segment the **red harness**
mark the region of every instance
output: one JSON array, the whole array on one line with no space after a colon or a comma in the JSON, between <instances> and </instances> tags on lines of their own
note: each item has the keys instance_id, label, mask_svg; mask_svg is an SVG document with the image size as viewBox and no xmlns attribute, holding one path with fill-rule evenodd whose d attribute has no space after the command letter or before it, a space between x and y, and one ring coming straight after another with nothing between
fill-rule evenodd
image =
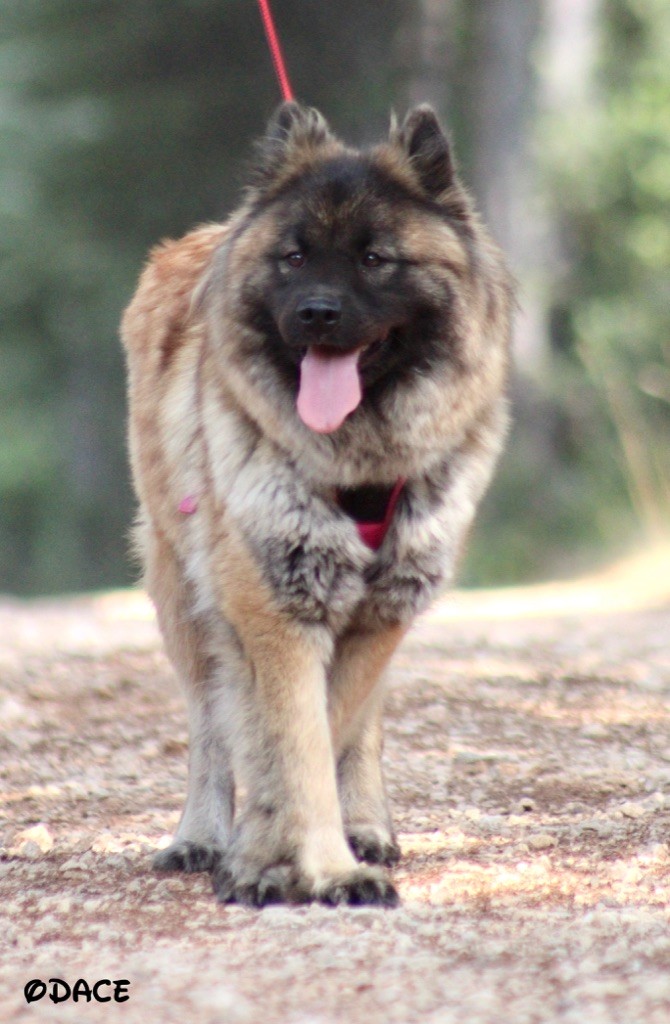
<instances>
[{"instance_id":1,"label":"red harness","mask_svg":"<svg viewBox=\"0 0 670 1024\"><path fill-rule=\"evenodd\" d=\"M360 537L364 544L375 551L379 549L391 524L397 503L406 482L405 478L398 478L390 494L384 518L380 521L356 521L356 527Z\"/></svg>"}]
</instances>

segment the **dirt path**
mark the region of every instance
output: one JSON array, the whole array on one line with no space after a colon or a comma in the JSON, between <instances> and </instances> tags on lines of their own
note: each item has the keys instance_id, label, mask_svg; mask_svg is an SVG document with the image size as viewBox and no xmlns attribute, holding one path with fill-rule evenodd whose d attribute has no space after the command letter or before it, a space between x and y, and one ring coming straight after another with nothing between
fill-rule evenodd
<instances>
[{"instance_id":1,"label":"dirt path","mask_svg":"<svg viewBox=\"0 0 670 1024\"><path fill-rule=\"evenodd\" d=\"M581 585L451 597L420 622L396 660L389 679L387 770L404 859L396 877L404 905L398 911L277 907L260 912L215 904L206 876L155 878L148 869L151 854L176 825L184 789L187 736L183 702L159 644L149 608L140 594L114 594L75 601L31 604L0 602L0 718L6 726L0 745L0 1021L14 1024L55 1019L193 1024L359 1024L540 1024L669 1024L670 1012L670 554L663 552ZM24 985L32 979L128 980L126 1002L24 1001Z\"/></svg>"}]
</instances>

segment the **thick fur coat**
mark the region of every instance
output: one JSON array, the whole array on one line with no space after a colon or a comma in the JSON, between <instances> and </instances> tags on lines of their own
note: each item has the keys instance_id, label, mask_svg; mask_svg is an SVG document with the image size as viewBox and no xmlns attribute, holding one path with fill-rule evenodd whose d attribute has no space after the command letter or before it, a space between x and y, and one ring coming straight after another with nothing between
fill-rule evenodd
<instances>
[{"instance_id":1,"label":"thick fur coat","mask_svg":"<svg viewBox=\"0 0 670 1024\"><path fill-rule=\"evenodd\" d=\"M271 121L245 201L225 224L206 226L155 249L122 323L129 373L131 462L140 507L136 539L168 652L186 688L191 721L188 797L174 843L156 859L163 869L211 870L219 898L255 903L283 900L394 904L397 895L385 871L399 856L381 776L381 674L412 619L451 576L504 439L511 285L501 256L483 229L453 169L448 144L430 108L416 108L382 146L362 152L343 146L315 111L285 103ZM365 541L359 521L386 520L373 545Z\"/></svg>"}]
</instances>

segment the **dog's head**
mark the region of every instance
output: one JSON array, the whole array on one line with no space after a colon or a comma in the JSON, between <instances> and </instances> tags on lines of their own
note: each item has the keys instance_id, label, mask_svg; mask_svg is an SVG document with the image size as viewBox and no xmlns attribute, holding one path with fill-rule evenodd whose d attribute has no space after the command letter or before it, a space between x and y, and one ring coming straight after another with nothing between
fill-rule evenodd
<instances>
[{"instance_id":1,"label":"dog's head","mask_svg":"<svg viewBox=\"0 0 670 1024\"><path fill-rule=\"evenodd\" d=\"M332 433L365 401L372 402L410 377L429 372L434 364L448 360L456 364L464 358L462 332L469 316L462 307L474 267L474 219L467 195L455 175L449 144L433 111L425 105L412 110L401 126L392 121L388 142L368 150L354 150L339 142L318 112L291 102L281 105L264 136L243 216L227 248L226 276L235 281L235 312L245 325L244 345L254 350L254 357L272 365L283 386L292 389L300 417L314 432Z\"/></svg>"}]
</instances>

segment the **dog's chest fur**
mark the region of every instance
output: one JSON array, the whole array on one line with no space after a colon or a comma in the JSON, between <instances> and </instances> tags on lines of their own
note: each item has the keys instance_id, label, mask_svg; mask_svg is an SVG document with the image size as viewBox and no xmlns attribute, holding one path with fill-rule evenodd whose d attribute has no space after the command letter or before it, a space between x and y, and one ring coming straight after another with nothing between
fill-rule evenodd
<instances>
[{"instance_id":1,"label":"dog's chest fur","mask_svg":"<svg viewBox=\"0 0 670 1024\"><path fill-rule=\"evenodd\" d=\"M293 478L266 496L272 500L272 512L252 519L238 519L264 575L271 584L277 603L292 615L306 622L326 624L337 633L352 625L373 626L409 620L429 600L444 572L441 531L415 530L418 515L427 523L433 510L423 506L417 491L404 481L391 511L390 504L395 488L375 485L331 490L326 496L312 493L299 478ZM371 546L362 530L367 526L379 526L378 545Z\"/></svg>"}]
</instances>

